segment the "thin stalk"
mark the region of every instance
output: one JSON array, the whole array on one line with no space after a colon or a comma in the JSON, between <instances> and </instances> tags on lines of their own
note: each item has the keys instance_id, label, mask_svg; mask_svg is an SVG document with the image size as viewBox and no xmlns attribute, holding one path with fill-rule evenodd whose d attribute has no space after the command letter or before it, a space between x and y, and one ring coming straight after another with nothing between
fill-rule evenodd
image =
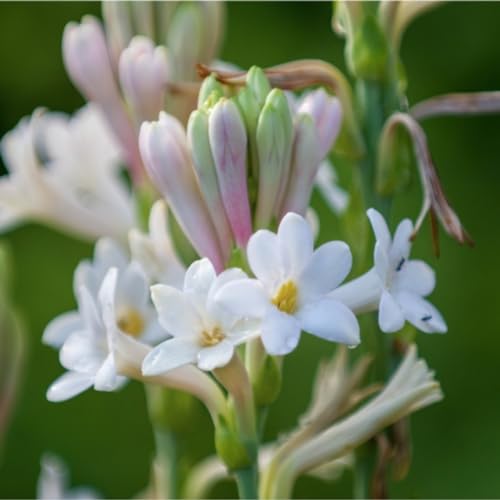
<instances>
[{"instance_id":1,"label":"thin stalk","mask_svg":"<svg viewBox=\"0 0 500 500\"><path fill-rule=\"evenodd\" d=\"M234 471L235 476L237 484L239 496L240 499L254 499L258 498L257 483L257 469L255 465L253 467Z\"/></svg>"},{"instance_id":2,"label":"thin stalk","mask_svg":"<svg viewBox=\"0 0 500 500\"><path fill-rule=\"evenodd\" d=\"M174 433L170 431L156 427L154 430L154 436L156 449L157 461L161 472L157 475L157 482L156 486L160 497L172 499L178 498L178 472L177 468L178 456L178 446L177 439Z\"/></svg>"}]
</instances>

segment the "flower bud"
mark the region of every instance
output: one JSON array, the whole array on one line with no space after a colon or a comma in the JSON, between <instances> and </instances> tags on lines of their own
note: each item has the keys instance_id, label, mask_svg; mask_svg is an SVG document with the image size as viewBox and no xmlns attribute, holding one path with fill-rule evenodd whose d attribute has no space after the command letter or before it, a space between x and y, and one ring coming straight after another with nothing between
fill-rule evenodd
<instances>
[{"instance_id":1,"label":"flower bud","mask_svg":"<svg viewBox=\"0 0 500 500\"><path fill-rule=\"evenodd\" d=\"M298 108L298 113L307 113L311 115L315 123L319 139L321 160L327 156L332 147L334 142L337 137L340 130L342 114L340 102L337 98L328 95L324 89L321 88L317 90L306 95L306 96Z\"/></svg>"},{"instance_id":2,"label":"flower bud","mask_svg":"<svg viewBox=\"0 0 500 500\"><path fill-rule=\"evenodd\" d=\"M219 456L230 471L233 471L250 467L253 461L252 455L249 451L249 446L246 446L241 437L237 432L234 425L228 422L221 417L215 431L215 447Z\"/></svg>"},{"instance_id":3,"label":"flower bud","mask_svg":"<svg viewBox=\"0 0 500 500\"><path fill-rule=\"evenodd\" d=\"M205 106L212 107L220 98L224 96L224 90L221 84L216 79L215 75L212 74L203 80L198 96L198 108L201 108ZM206 102L209 98L210 100L208 103Z\"/></svg>"},{"instance_id":4,"label":"flower bud","mask_svg":"<svg viewBox=\"0 0 500 500\"><path fill-rule=\"evenodd\" d=\"M136 133L127 113L114 77L105 37L101 24L91 16L83 17L82 24L68 23L65 28L63 36L63 59L70 78L86 98L99 104L128 157L128 162L135 177L139 177L142 169L142 165L137 145Z\"/></svg>"},{"instance_id":5,"label":"flower bud","mask_svg":"<svg viewBox=\"0 0 500 500\"><path fill-rule=\"evenodd\" d=\"M242 117L235 103L227 99L221 99L212 110L209 119L209 139L216 168L220 192L225 209L236 243L244 248L252 232L250 208L247 186L247 167L246 163L247 147L247 137Z\"/></svg>"},{"instance_id":6,"label":"flower bud","mask_svg":"<svg viewBox=\"0 0 500 500\"><path fill-rule=\"evenodd\" d=\"M269 82L262 69L258 67L254 66L247 72L246 83L247 87L251 90L259 105L262 106L264 105L267 95L271 91L271 87Z\"/></svg>"},{"instance_id":7,"label":"flower bud","mask_svg":"<svg viewBox=\"0 0 500 500\"><path fill-rule=\"evenodd\" d=\"M292 153L292 166L288 184L280 215L283 216L289 212L294 212L301 215L305 215L310 198L315 179L322 157L316 126L311 115L299 113L295 128L295 140Z\"/></svg>"},{"instance_id":8,"label":"flower bud","mask_svg":"<svg viewBox=\"0 0 500 500\"><path fill-rule=\"evenodd\" d=\"M140 151L148 172L157 187L167 200L184 232L195 248L200 256L206 256L211 260L215 268L219 270L223 269L223 261L214 227L209 217L207 208L199 189L189 156L185 132L180 122L172 116L162 112L159 121L142 123L139 139Z\"/></svg>"},{"instance_id":9,"label":"flower bud","mask_svg":"<svg viewBox=\"0 0 500 500\"><path fill-rule=\"evenodd\" d=\"M259 117L256 131L257 147L261 168L259 174L259 185L256 215L256 227L267 227L283 194L288 178L293 135L293 125L287 99L282 91L275 89L269 93L264 107Z\"/></svg>"},{"instance_id":10,"label":"flower bud","mask_svg":"<svg viewBox=\"0 0 500 500\"><path fill-rule=\"evenodd\" d=\"M194 167L198 177L200 187L219 238L225 261L229 258L229 254L232 246L232 238L231 231L222 200L218 184L216 168L212 156L209 139L209 120L207 112L200 110L196 110L191 115L189 120L187 133Z\"/></svg>"},{"instance_id":11,"label":"flower bud","mask_svg":"<svg viewBox=\"0 0 500 500\"><path fill-rule=\"evenodd\" d=\"M281 369L277 360L277 359L271 356L266 356L257 374L256 380L253 382L254 396L256 407L263 407L271 405L277 398L281 390L282 378Z\"/></svg>"},{"instance_id":12,"label":"flower bud","mask_svg":"<svg viewBox=\"0 0 500 500\"><path fill-rule=\"evenodd\" d=\"M122 53L120 57L119 68L120 83L126 98L133 110L138 123L147 120L154 120L163 108L165 95L165 87L167 79L167 53L164 47L154 47L153 43L146 37L138 36L133 38L128 47Z\"/></svg>"},{"instance_id":13,"label":"flower bud","mask_svg":"<svg viewBox=\"0 0 500 500\"><path fill-rule=\"evenodd\" d=\"M102 3L102 15L104 20L109 48L114 68L117 68L121 52L126 48L133 35L133 30L129 10L130 5L128 2L109 0Z\"/></svg>"}]
</instances>

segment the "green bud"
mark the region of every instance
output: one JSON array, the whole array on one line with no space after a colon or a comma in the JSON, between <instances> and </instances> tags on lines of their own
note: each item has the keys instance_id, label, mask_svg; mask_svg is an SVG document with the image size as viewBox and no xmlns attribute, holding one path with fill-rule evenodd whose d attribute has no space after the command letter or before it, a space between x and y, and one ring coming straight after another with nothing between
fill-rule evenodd
<instances>
[{"instance_id":1,"label":"green bud","mask_svg":"<svg viewBox=\"0 0 500 500\"><path fill-rule=\"evenodd\" d=\"M256 226L263 228L268 227L276 208L280 205L285 183L282 181L288 177L292 145L293 123L287 100L283 92L278 89L274 89L269 94L258 120L256 134L259 163L262 167L259 174L259 186L256 213Z\"/></svg>"},{"instance_id":2,"label":"green bud","mask_svg":"<svg viewBox=\"0 0 500 500\"><path fill-rule=\"evenodd\" d=\"M271 405L277 398L281 390L282 378L281 369L276 358L271 356L266 356L257 374L257 376L253 384L255 403L257 407L263 407Z\"/></svg>"},{"instance_id":3,"label":"green bud","mask_svg":"<svg viewBox=\"0 0 500 500\"><path fill-rule=\"evenodd\" d=\"M350 66L351 71L356 77L368 80L375 80L380 81L385 79L388 61L388 46L386 37L375 16L376 15L368 14L353 35L353 37L347 47L347 60Z\"/></svg>"},{"instance_id":4,"label":"green bud","mask_svg":"<svg viewBox=\"0 0 500 500\"><path fill-rule=\"evenodd\" d=\"M152 205L153 205L157 198L157 194L155 190L149 182L144 182L135 190L134 197L136 212L138 215L138 219L141 229L148 231L149 217Z\"/></svg>"},{"instance_id":5,"label":"green bud","mask_svg":"<svg viewBox=\"0 0 500 500\"><path fill-rule=\"evenodd\" d=\"M268 94L271 90L271 86L269 82L262 69L256 66L252 66L247 73L246 81L247 87L251 90L257 101L260 106L263 106L264 103Z\"/></svg>"},{"instance_id":6,"label":"green bud","mask_svg":"<svg viewBox=\"0 0 500 500\"><path fill-rule=\"evenodd\" d=\"M375 187L378 193L383 196L391 196L405 188L408 185L411 178L411 172L414 167L415 159L412 141L405 127L398 125L384 129L381 135L378 148L375 183Z\"/></svg>"},{"instance_id":7,"label":"green bud","mask_svg":"<svg viewBox=\"0 0 500 500\"><path fill-rule=\"evenodd\" d=\"M224 96L224 89L222 85L217 80L214 74L212 74L204 79L199 92L198 99L198 108L209 108L213 107L220 98Z\"/></svg>"},{"instance_id":8,"label":"green bud","mask_svg":"<svg viewBox=\"0 0 500 500\"><path fill-rule=\"evenodd\" d=\"M238 433L236 432L234 422L230 422L221 416L215 430L215 447L218 455L230 471L247 468L251 466L255 457L256 451L251 443L247 443L243 441Z\"/></svg>"}]
</instances>

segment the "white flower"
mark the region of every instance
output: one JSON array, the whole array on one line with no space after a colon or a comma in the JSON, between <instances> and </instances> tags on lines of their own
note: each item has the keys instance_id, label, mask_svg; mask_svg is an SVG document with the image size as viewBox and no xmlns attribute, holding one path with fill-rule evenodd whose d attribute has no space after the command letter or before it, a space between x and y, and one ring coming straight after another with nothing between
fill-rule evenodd
<instances>
[{"instance_id":1,"label":"white flower","mask_svg":"<svg viewBox=\"0 0 500 500\"><path fill-rule=\"evenodd\" d=\"M327 159L321 163L315 179L316 186L323 198L334 213L338 215L342 214L346 209L349 202L349 194L337 185L337 176L333 166Z\"/></svg>"},{"instance_id":2,"label":"white flower","mask_svg":"<svg viewBox=\"0 0 500 500\"><path fill-rule=\"evenodd\" d=\"M133 200L119 177L119 166L121 159L119 151L98 110L91 105L87 105L70 118L62 114L36 111L31 118L25 118L1 140L2 154L10 175L0 178L0 230L4 230L24 220L34 220L51 224L71 233L90 239L105 235L124 240L129 230L135 223Z\"/></svg>"},{"instance_id":3,"label":"white flower","mask_svg":"<svg viewBox=\"0 0 500 500\"><path fill-rule=\"evenodd\" d=\"M167 284L181 288L183 279L185 272L185 268L176 254L175 250L168 231L167 206L163 200L158 200L153 206L150 213L149 222L149 234L144 234L137 229L132 229L129 234L129 241L133 259L138 262L151 284L158 283Z\"/></svg>"},{"instance_id":4,"label":"white flower","mask_svg":"<svg viewBox=\"0 0 500 500\"><path fill-rule=\"evenodd\" d=\"M431 293L435 286L435 273L425 262L418 260L409 260L411 245L410 237L413 230L413 223L408 219L403 220L397 228L392 239L387 225L381 214L372 208L367 211L376 239L374 254L374 267L362 276L344 285L333 292L331 296L343 302L356 313L379 309L378 320L380 329L387 333L399 331L407 320L421 331L428 333L445 333L447 329L446 323L437 309L423 298Z\"/></svg>"},{"instance_id":5,"label":"white flower","mask_svg":"<svg viewBox=\"0 0 500 500\"><path fill-rule=\"evenodd\" d=\"M247 247L248 262L257 280L241 280L228 284L219 293L217 299L222 306L242 317L262 318L261 334L264 345L270 355L283 355L289 353L298 345L301 329L327 340L354 345L359 343L359 326L353 313L343 304L327 295L341 283L350 271L352 259L348 246L343 242L335 241L324 244L314 251L312 230L305 219L295 213L288 213L281 222L277 234L264 230L259 230L251 237Z\"/></svg>"},{"instance_id":6,"label":"white flower","mask_svg":"<svg viewBox=\"0 0 500 500\"><path fill-rule=\"evenodd\" d=\"M115 366L110 333L110 320L123 333L153 345L165 339L168 334L159 326L154 310L149 301L149 283L137 264L133 262L124 266L122 259L123 255L108 240L100 241L96 252L95 264L82 263L75 273L75 282L78 311L66 313L56 318L47 326L43 336L44 343L60 349L60 362L68 371L53 383L47 393L47 398L52 401L61 401L72 397L93 386L98 391L111 391L119 389L125 382L126 378L118 374ZM113 265L111 258L114 254L118 267L104 269L103 264Z\"/></svg>"},{"instance_id":7,"label":"white flower","mask_svg":"<svg viewBox=\"0 0 500 500\"><path fill-rule=\"evenodd\" d=\"M232 281L246 279L245 273L238 269L229 269L217 276L213 267L209 260L205 258L193 263L187 270L182 291L168 285L155 285L151 288L153 301L158 312L160 323L174 338L165 341L150 352L143 361L143 375L155 375L191 363L196 363L200 369L208 371L225 365L231 360L236 346L259 334L255 323L243 320L239 316L231 314L220 308L214 299L218 291Z\"/></svg>"},{"instance_id":8,"label":"white flower","mask_svg":"<svg viewBox=\"0 0 500 500\"><path fill-rule=\"evenodd\" d=\"M66 466L58 457L47 453L42 456L41 463L41 470L37 485L37 499L58 500L71 499L90 500L100 498L99 494L91 488L83 487L79 487L72 489L68 489L68 472Z\"/></svg>"}]
</instances>

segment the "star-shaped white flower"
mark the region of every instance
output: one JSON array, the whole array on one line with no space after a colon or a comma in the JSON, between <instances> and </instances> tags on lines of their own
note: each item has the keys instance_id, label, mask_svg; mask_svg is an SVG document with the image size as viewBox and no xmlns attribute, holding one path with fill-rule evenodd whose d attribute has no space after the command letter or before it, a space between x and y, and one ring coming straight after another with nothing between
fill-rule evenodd
<instances>
[{"instance_id":1,"label":"star-shaped white flower","mask_svg":"<svg viewBox=\"0 0 500 500\"><path fill-rule=\"evenodd\" d=\"M261 334L264 345L268 353L274 355L284 355L294 350L299 341L301 329L321 338L356 346L360 340L358 323L352 311L343 304L327 295L341 283L350 271L352 260L350 249L344 242L334 241L324 244L314 251L312 229L304 218L294 213L288 213L280 223L277 234L264 230L259 230L250 238L247 248L247 256L250 267L257 279L247 279L228 284L219 293L217 299L221 306L238 315L262 319Z\"/></svg>"},{"instance_id":2,"label":"star-shaped white flower","mask_svg":"<svg viewBox=\"0 0 500 500\"><path fill-rule=\"evenodd\" d=\"M166 340L155 348L145 357L142 369L144 375L150 376L159 374L187 364L196 364L200 369L208 371L226 365L232 358L236 346L258 335L258 325L239 316L229 313L220 307L214 299L219 291L232 281L246 279L246 274L239 269L228 269L217 276L213 266L209 260L205 258L193 263L187 270L182 291L170 286L158 284L151 287L153 301L158 312L160 324L175 338Z\"/></svg>"},{"instance_id":3,"label":"star-shaped white flower","mask_svg":"<svg viewBox=\"0 0 500 500\"><path fill-rule=\"evenodd\" d=\"M43 336L43 342L59 350L60 362L68 371L55 381L48 390L47 396L50 401L61 401L77 395L92 386L98 391L111 391L119 389L126 381L125 377L119 375L115 367L110 332L110 317L118 330L143 342L154 345L165 339L168 334L160 327L149 299L149 283L136 263L131 263L122 268L112 267L99 282L98 277L101 270L102 262L98 258L96 264L78 268L75 274L75 284L79 283L77 293L78 311L66 313L54 319L47 327ZM113 248L101 244L101 251L106 250L108 258ZM103 255L95 252L107 261Z\"/></svg>"},{"instance_id":4,"label":"star-shaped white flower","mask_svg":"<svg viewBox=\"0 0 500 500\"><path fill-rule=\"evenodd\" d=\"M409 260L413 223L408 218L401 221L397 228L393 239L382 215L374 209L369 209L367 213L376 238L374 253L374 267L364 275L344 285L333 292L332 296L343 302L357 313L377 309L379 326L382 331L389 333L399 331L407 320L421 331L428 333L445 333L447 329L446 323L437 309L424 298L432 292L435 286L435 273L423 260Z\"/></svg>"}]
</instances>

